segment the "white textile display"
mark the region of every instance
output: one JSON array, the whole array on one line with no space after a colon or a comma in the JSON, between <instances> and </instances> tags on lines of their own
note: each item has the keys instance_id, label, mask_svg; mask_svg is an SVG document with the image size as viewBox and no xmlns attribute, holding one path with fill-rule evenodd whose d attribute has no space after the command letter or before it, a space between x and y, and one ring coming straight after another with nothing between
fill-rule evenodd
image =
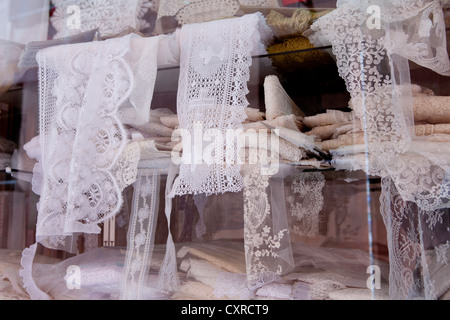
<instances>
[{"instance_id":1,"label":"white textile display","mask_svg":"<svg viewBox=\"0 0 450 320\"><path fill-rule=\"evenodd\" d=\"M98 224L116 215L122 206L122 190L135 181L140 157L140 147L138 142L129 142L121 117L123 110L134 110L136 118L141 118L142 122L149 121L149 106L151 102L156 74L158 37L144 38L134 35L130 35L122 38L96 42L52 47L38 52L40 90L40 162L36 165L41 166L43 175L40 190L35 189L40 196L36 236L36 241L52 249L63 249L70 252L76 252L72 238L79 233L101 233ZM25 249L23 262L32 263L33 252ZM24 278L30 278L31 264L24 267Z\"/></svg>"},{"instance_id":2,"label":"white textile display","mask_svg":"<svg viewBox=\"0 0 450 320\"><path fill-rule=\"evenodd\" d=\"M237 18L220 20L197 24L185 25L180 31L180 74L177 106L180 128L184 130L183 143L183 154L181 159L179 176L175 181L171 196L194 193L217 194L227 192L239 192L242 188L242 179L238 157L239 148L237 130L242 128L242 123L247 117L245 110L248 105L246 97L248 90L247 85L253 53L265 51L265 43L271 39L272 34L260 12Z\"/></svg>"}]
</instances>

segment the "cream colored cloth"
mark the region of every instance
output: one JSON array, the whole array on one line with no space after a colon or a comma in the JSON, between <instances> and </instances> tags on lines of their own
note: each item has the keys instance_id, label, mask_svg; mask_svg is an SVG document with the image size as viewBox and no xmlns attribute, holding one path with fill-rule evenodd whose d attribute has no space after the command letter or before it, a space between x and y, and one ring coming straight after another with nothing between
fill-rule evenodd
<instances>
[{"instance_id":1,"label":"cream colored cloth","mask_svg":"<svg viewBox=\"0 0 450 320\"><path fill-rule=\"evenodd\" d=\"M329 125L338 124L343 124L348 123L353 121L354 117L353 112L345 112L338 110L329 109L324 113L318 114L313 116L305 117L302 122L308 127L311 128Z\"/></svg>"},{"instance_id":2,"label":"cream colored cloth","mask_svg":"<svg viewBox=\"0 0 450 320\"><path fill-rule=\"evenodd\" d=\"M364 144L365 142L365 137L364 133L360 132L361 133L348 134L344 134L339 136L335 139L327 140L321 142L320 144L322 148L322 150L327 151L333 150L344 146L357 145Z\"/></svg>"},{"instance_id":3,"label":"cream colored cloth","mask_svg":"<svg viewBox=\"0 0 450 320\"><path fill-rule=\"evenodd\" d=\"M315 136L321 140L327 140L332 138L339 128L343 127L347 127L347 124L330 124L332 125L318 126L313 128L309 131L305 132L306 135L310 135Z\"/></svg>"},{"instance_id":4,"label":"cream colored cloth","mask_svg":"<svg viewBox=\"0 0 450 320\"><path fill-rule=\"evenodd\" d=\"M171 299L174 300L214 300L216 299L213 292L215 290L211 287L199 281L191 280L192 281L187 281L181 284L180 288L172 295Z\"/></svg>"},{"instance_id":5,"label":"cream colored cloth","mask_svg":"<svg viewBox=\"0 0 450 320\"><path fill-rule=\"evenodd\" d=\"M285 116L294 115L301 119L306 115L304 113L290 97L285 90L281 84L278 77L274 75L270 75L265 78L264 85L264 89L266 112L266 120L273 120L281 116Z\"/></svg>"}]
</instances>

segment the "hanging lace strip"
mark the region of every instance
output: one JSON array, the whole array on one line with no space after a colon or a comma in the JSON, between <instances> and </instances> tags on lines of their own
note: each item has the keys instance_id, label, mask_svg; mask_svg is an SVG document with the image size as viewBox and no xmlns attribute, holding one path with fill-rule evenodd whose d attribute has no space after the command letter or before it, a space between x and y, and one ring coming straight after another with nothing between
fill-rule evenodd
<instances>
[{"instance_id":1,"label":"hanging lace strip","mask_svg":"<svg viewBox=\"0 0 450 320\"><path fill-rule=\"evenodd\" d=\"M148 105L150 105L156 76L158 38L143 38L133 35L121 38L98 42L58 46L42 50L38 53L40 93L40 165L43 176L39 190L36 190L40 197L36 230L36 241L49 248L77 253L75 238L79 232L97 234L101 231L98 224L116 215L122 206L122 190L135 181L140 154L139 142L129 143L121 117L123 110L134 110L136 120L149 121ZM31 271L31 265L26 265L23 270ZM135 78L141 79L138 86L135 82ZM142 58L146 64L138 63Z\"/></svg>"},{"instance_id":2,"label":"hanging lace strip","mask_svg":"<svg viewBox=\"0 0 450 320\"><path fill-rule=\"evenodd\" d=\"M207 195L229 192L239 192L242 188L242 177L240 173L238 129L242 129L242 123L246 118L245 108L249 105L246 96L248 90L247 86L252 60L252 53L265 51L265 44L272 35L261 13L235 18L183 26L179 36L181 57L180 62L181 67L178 91L178 114L183 140L183 154L180 161L180 172L174 184L172 195L194 194L203 193Z\"/></svg>"},{"instance_id":3,"label":"hanging lace strip","mask_svg":"<svg viewBox=\"0 0 450 320\"><path fill-rule=\"evenodd\" d=\"M446 255L449 248L449 219L448 210L443 209L428 211L423 210L413 202L405 201L390 178L382 178L382 192L380 197L381 213L387 228L388 234L389 260L390 264L389 287L390 298L396 300L424 298L429 299L437 299L450 289L450 284L448 280L448 265L450 257Z\"/></svg>"},{"instance_id":4,"label":"hanging lace strip","mask_svg":"<svg viewBox=\"0 0 450 320\"><path fill-rule=\"evenodd\" d=\"M155 231L159 205L159 173L158 169L140 169L135 184L135 190L133 195L132 212L130 224L128 232L128 242L127 251L122 279L121 290L121 299L142 300L147 285L146 280L149 270L149 266L154 246Z\"/></svg>"},{"instance_id":5,"label":"hanging lace strip","mask_svg":"<svg viewBox=\"0 0 450 320\"><path fill-rule=\"evenodd\" d=\"M244 187L243 191L244 201L244 244L246 259L246 263L248 286L252 290L274 281L279 280L282 275L292 270L294 264L290 241L288 225L284 203L284 188L283 181L272 181L273 185L269 187L269 181L271 177L268 171L262 171L260 166L255 166L251 167L246 167L244 171Z\"/></svg>"},{"instance_id":6,"label":"hanging lace strip","mask_svg":"<svg viewBox=\"0 0 450 320\"><path fill-rule=\"evenodd\" d=\"M340 75L345 81L351 96L351 106L363 127L370 157L359 157L363 161L359 166L370 174L391 177L405 200L416 202L424 211L448 207L450 196L449 164L448 156L437 151L423 152L414 148L414 142L418 140L414 132L414 121L408 59L443 75L450 75L450 63L446 48L445 25L440 1L423 0L405 1L380 1L341 1L337 9L319 19L311 26L312 34L309 39L317 45L332 44ZM374 164L367 162L372 159L376 160Z\"/></svg>"},{"instance_id":7,"label":"hanging lace strip","mask_svg":"<svg viewBox=\"0 0 450 320\"><path fill-rule=\"evenodd\" d=\"M172 209L172 203L173 199L170 195L171 190L172 190L175 177L178 172L178 166L171 162L167 176L165 194L165 211L168 227L168 237L166 243L166 253L160 269L158 281L158 289L167 292L175 292L180 286L178 275L177 263L175 246L171 232L170 224Z\"/></svg>"},{"instance_id":8,"label":"hanging lace strip","mask_svg":"<svg viewBox=\"0 0 450 320\"><path fill-rule=\"evenodd\" d=\"M153 5L154 0L104 0L100 1L78 0L51 0L55 7L52 17L50 19L52 25L56 31L54 39L66 37L94 29L98 29L101 36L116 36L128 28L137 31L142 30L150 25L144 18L146 13Z\"/></svg>"},{"instance_id":9,"label":"hanging lace strip","mask_svg":"<svg viewBox=\"0 0 450 320\"><path fill-rule=\"evenodd\" d=\"M180 25L205 22L220 19L232 17L238 12L240 6L269 7L278 7L278 2L275 0L193 0L189 1L181 0L160 0L158 8L158 19L165 16L174 16Z\"/></svg>"},{"instance_id":10,"label":"hanging lace strip","mask_svg":"<svg viewBox=\"0 0 450 320\"><path fill-rule=\"evenodd\" d=\"M325 178L322 172L300 172L294 176L291 183L290 194L286 199L289 204L289 209L291 218L290 229L293 233L309 237L313 237L319 234L320 215L324 202L322 191L325 184Z\"/></svg>"}]
</instances>

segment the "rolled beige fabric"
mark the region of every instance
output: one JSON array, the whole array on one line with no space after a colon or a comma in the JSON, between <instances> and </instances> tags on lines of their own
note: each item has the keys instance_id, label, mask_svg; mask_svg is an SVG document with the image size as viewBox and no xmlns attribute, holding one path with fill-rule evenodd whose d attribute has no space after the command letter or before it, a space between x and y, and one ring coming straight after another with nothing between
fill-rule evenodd
<instances>
[{"instance_id":1,"label":"rolled beige fabric","mask_svg":"<svg viewBox=\"0 0 450 320\"><path fill-rule=\"evenodd\" d=\"M281 116L293 115L304 118L305 114L289 96L281 84L278 77L274 75L270 75L265 78L264 85L264 89L266 112L266 120L273 120Z\"/></svg>"},{"instance_id":2,"label":"rolled beige fabric","mask_svg":"<svg viewBox=\"0 0 450 320\"><path fill-rule=\"evenodd\" d=\"M303 119L303 123L308 127L311 128L329 125L338 124L343 124L348 123L353 121L354 117L353 112L345 112L338 110L332 110L330 109L323 113L312 116L306 117Z\"/></svg>"},{"instance_id":3,"label":"rolled beige fabric","mask_svg":"<svg viewBox=\"0 0 450 320\"><path fill-rule=\"evenodd\" d=\"M450 123L448 124L434 124L416 125L415 128L415 132L416 136L426 136L431 135L436 133L449 134L450 134Z\"/></svg>"},{"instance_id":4,"label":"rolled beige fabric","mask_svg":"<svg viewBox=\"0 0 450 320\"><path fill-rule=\"evenodd\" d=\"M414 119L416 122L423 121L432 124L450 124L450 97L446 96L417 96L413 98L413 107Z\"/></svg>"}]
</instances>

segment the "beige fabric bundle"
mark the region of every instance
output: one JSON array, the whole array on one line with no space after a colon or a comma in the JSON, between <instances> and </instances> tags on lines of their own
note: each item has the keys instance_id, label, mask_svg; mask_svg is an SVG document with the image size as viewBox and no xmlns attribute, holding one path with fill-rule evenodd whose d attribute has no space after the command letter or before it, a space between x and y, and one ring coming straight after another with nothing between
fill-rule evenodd
<instances>
[{"instance_id":1,"label":"beige fabric bundle","mask_svg":"<svg viewBox=\"0 0 450 320\"><path fill-rule=\"evenodd\" d=\"M264 89L266 112L266 120L273 120L281 116L294 115L302 118L306 115L304 113L296 104L290 97L284 89L280 82L278 77L274 75L270 75L265 78L264 85Z\"/></svg>"},{"instance_id":2,"label":"beige fabric bundle","mask_svg":"<svg viewBox=\"0 0 450 320\"><path fill-rule=\"evenodd\" d=\"M303 118L303 122L307 127L311 128L329 125L338 124L345 124L353 121L354 117L353 112L344 112L339 110L335 110L329 109L324 113L311 116Z\"/></svg>"},{"instance_id":3,"label":"beige fabric bundle","mask_svg":"<svg viewBox=\"0 0 450 320\"><path fill-rule=\"evenodd\" d=\"M325 151L328 151L336 149L340 147L345 146L363 144L365 143L365 137L364 133L361 132L359 133L344 134L339 136L335 139L327 140L321 142L322 149Z\"/></svg>"},{"instance_id":4,"label":"beige fabric bundle","mask_svg":"<svg viewBox=\"0 0 450 320\"><path fill-rule=\"evenodd\" d=\"M188 254L207 261L212 264L224 270L235 273L246 273L246 268L245 257L243 245L236 243L224 243L218 242L215 244L192 243L182 247L177 254L177 258L185 258Z\"/></svg>"},{"instance_id":5,"label":"beige fabric bundle","mask_svg":"<svg viewBox=\"0 0 450 320\"><path fill-rule=\"evenodd\" d=\"M250 129L259 130L269 130L264 124L268 125L275 128L277 127L281 127L296 131L300 131L302 127L301 117L299 117L293 114L288 115L283 115L271 120L260 121L247 123L242 124L245 132Z\"/></svg>"},{"instance_id":6,"label":"beige fabric bundle","mask_svg":"<svg viewBox=\"0 0 450 320\"><path fill-rule=\"evenodd\" d=\"M321 140L327 140L332 138L339 128L345 126L345 124L330 124L332 125L328 125L315 127L309 131L305 132L306 135L315 136Z\"/></svg>"}]
</instances>

